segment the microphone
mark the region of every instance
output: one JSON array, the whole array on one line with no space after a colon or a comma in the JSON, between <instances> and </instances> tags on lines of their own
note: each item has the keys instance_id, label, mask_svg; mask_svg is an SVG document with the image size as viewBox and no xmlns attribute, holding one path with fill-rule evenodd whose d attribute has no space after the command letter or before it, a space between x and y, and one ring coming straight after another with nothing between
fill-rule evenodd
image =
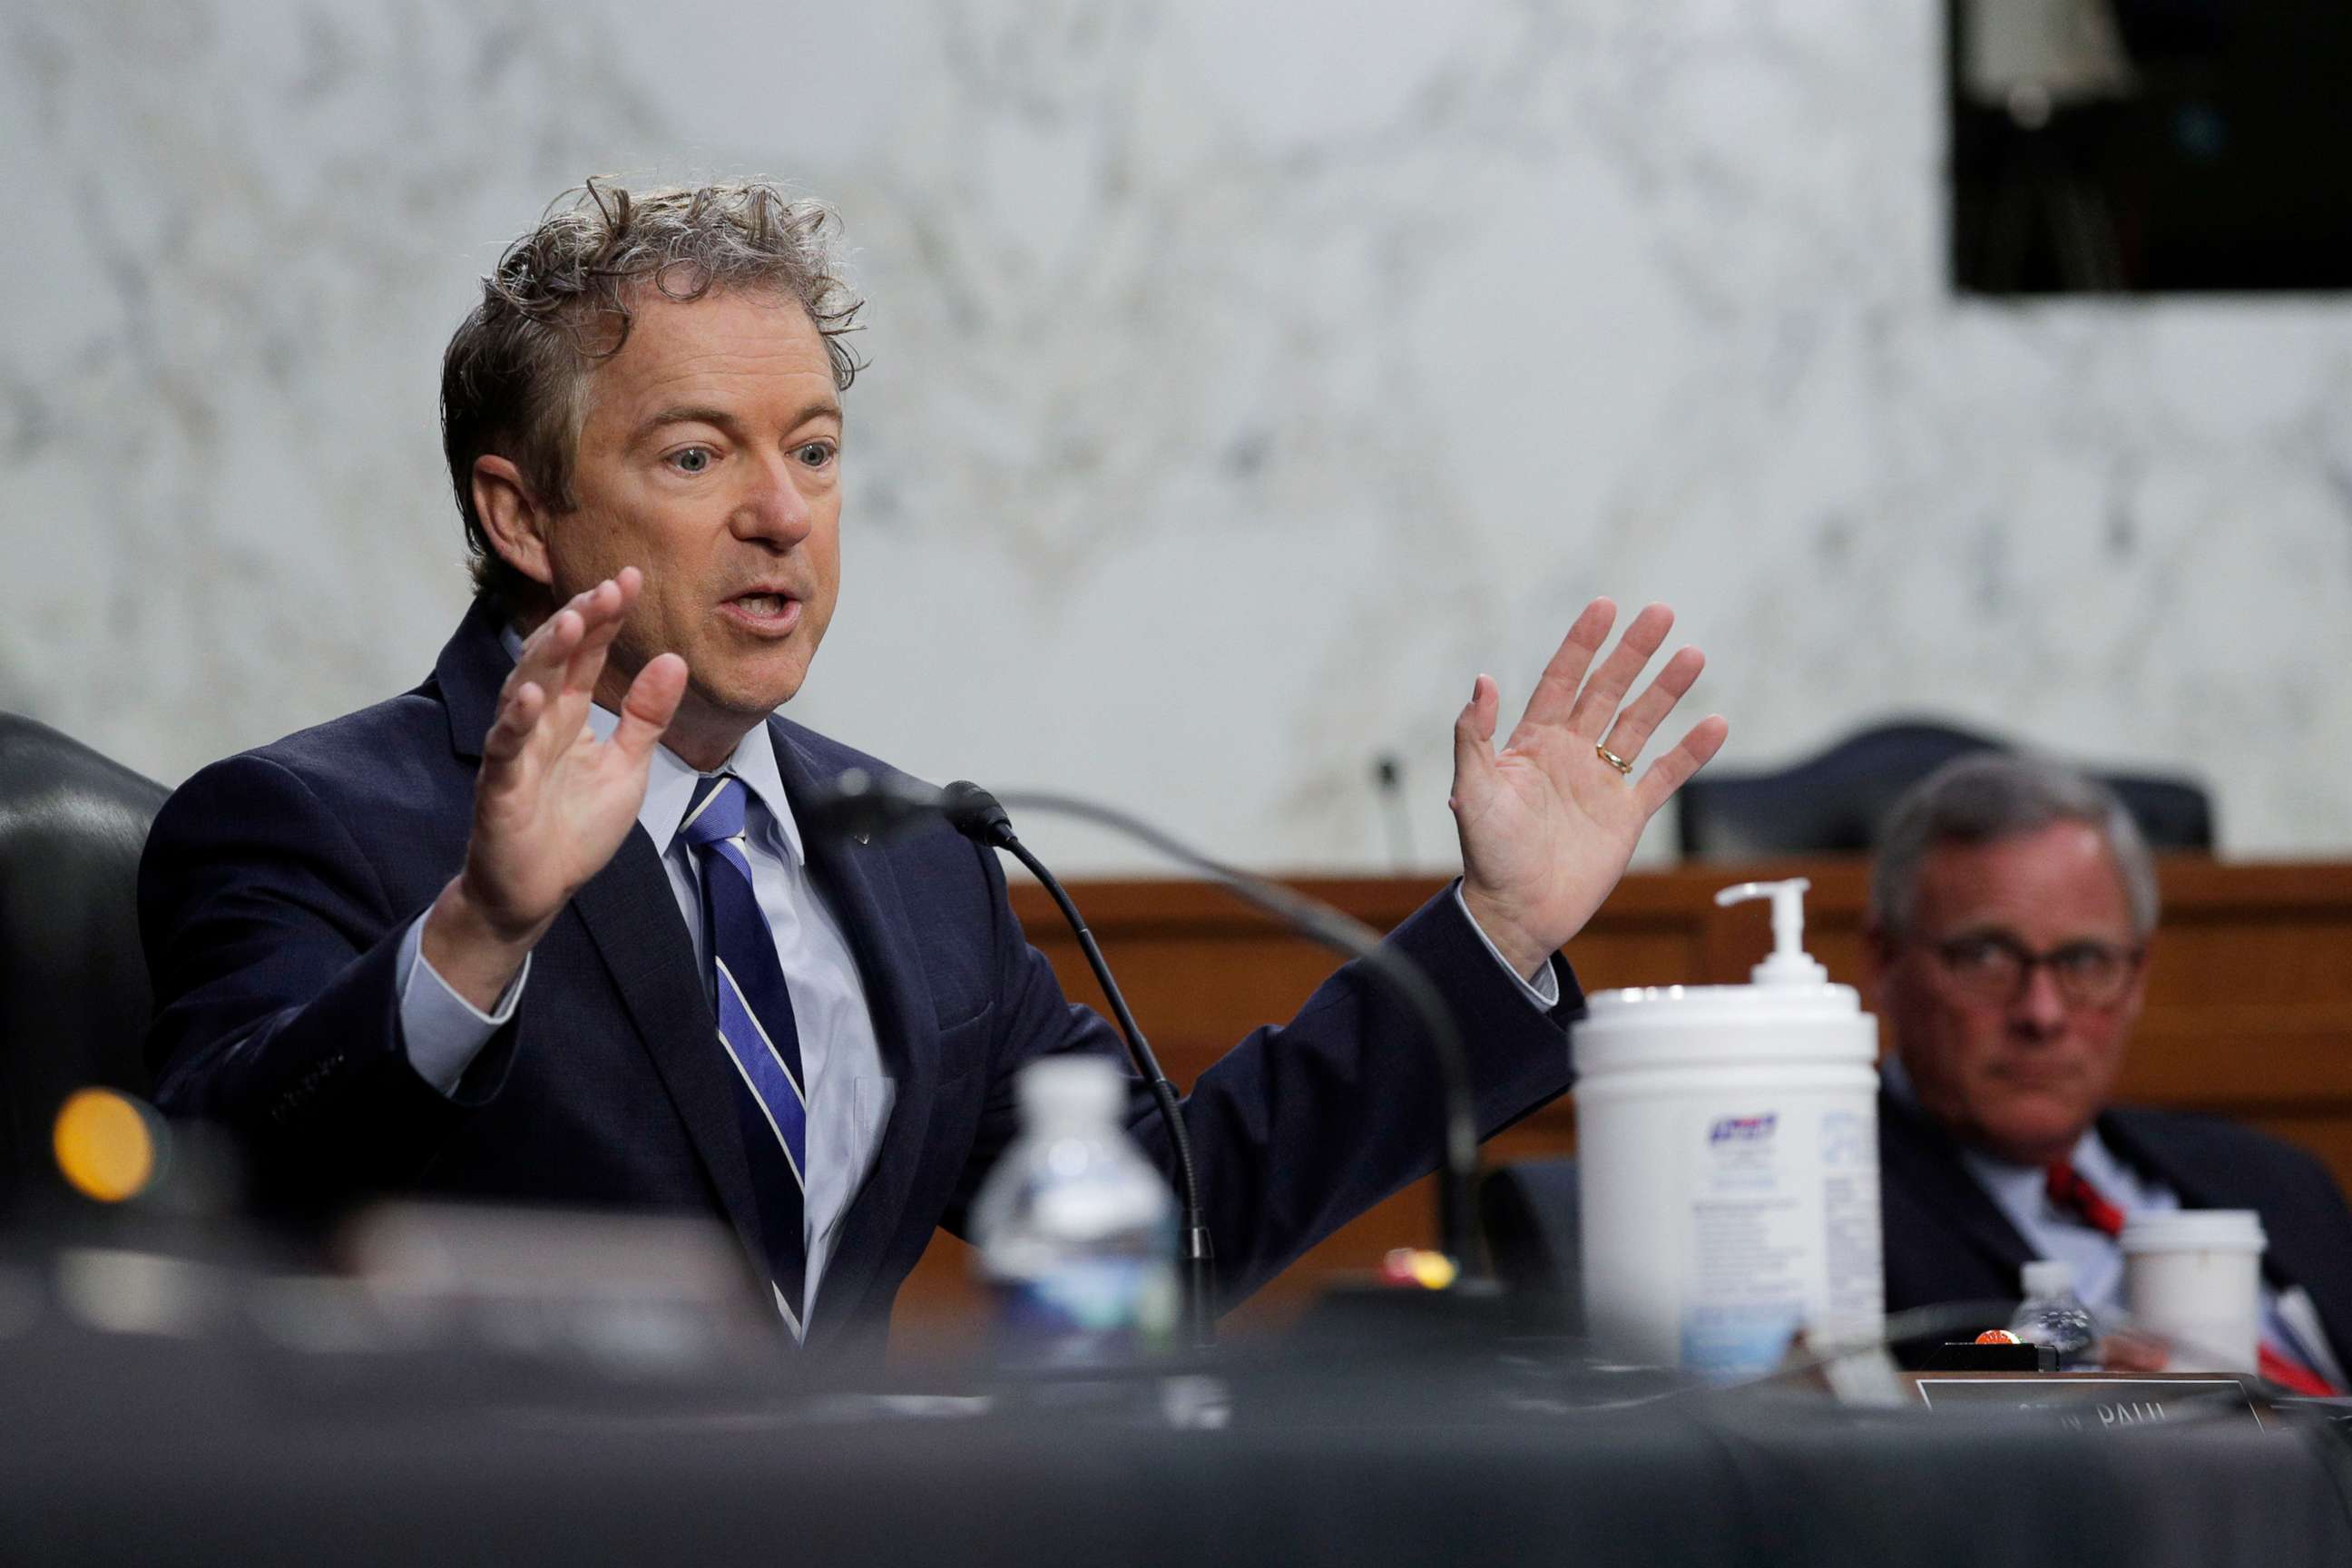
<instances>
[{"instance_id":1,"label":"microphone","mask_svg":"<svg viewBox=\"0 0 2352 1568\"><path fill-rule=\"evenodd\" d=\"M1022 857L1025 865L1028 859L1011 826L1007 812L988 791L967 780L950 783L942 791L941 810L950 826L967 837L985 846L1004 848Z\"/></svg>"},{"instance_id":2,"label":"microphone","mask_svg":"<svg viewBox=\"0 0 2352 1568\"><path fill-rule=\"evenodd\" d=\"M1472 1287L1486 1287L1490 1270L1473 1244L1472 1194L1477 1161L1475 1104L1466 1051L1454 1018L1441 994L1417 965L1383 945L1380 933L1333 907L1217 860L1127 813L1073 797L1027 791L1009 796L1012 805L1087 820L1127 837L1220 883L1231 893L1291 929L1357 963L1421 1021L1442 1082L1443 1149L1437 1181L1439 1247ZM1047 889L1074 930L1112 1005L1138 1066L1162 1101L1162 1110L1189 1172L1190 1154L1170 1087L1144 1046L1092 938L1065 891L1013 833L1004 805L979 785L961 782L940 789L901 778L880 780L854 768L814 793L802 821L821 830L835 821L872 824L866 830L887 832L914 826L934 815L955 822L960 833L1014 853Z\"/></svg>"},{"instance_id":3,"label":"microphone","mask_svg":"<svg viewBox=\"0 0 2352 1568\"><path fill-rule=\"evenodd\" d=\"M1382 752L1374 758L1373 779L1387 825L1392 864L1401 872L1413 864L1410 822L1403 793L1402 763L1397 752Z\"/></svg>"},{"instance_id":4,"label":"microphone","mask_svg":"<svg viewBox=\"0 0 2352 1568\"><path fill-rule=\"evenodd\" d=\"M1174 1090L1123 996L1090 929L1057 879L1015 835L1005 809L988 791L968 781L957 781L940 789L902 775L876 776L852 768L814 791L795 815L811 831L862 837L897 832L938 818L980 846L1013 854L1045 887L1070 927L1111 1009L1133 1066L1148 1085L1167 1133L1177 1173L1185 1277L1185 1308L1188 1333L1195 1348L1206 1349L1214 1343L1213 1247L1201 1207L1193 1154Z\"/></svg>"},{"instance_id":5,"label":"microphone","mask_svg":"<svg viewBox=\"0 0 2352 1568\"><path fill-rule=\"evenodd\" d=\"M898 773L876 775L861 768L850 768L808 793L807 799L795 803L795 817L804 826L828 837L885 837L940 818L963 836L989 847L1007 847L1017 841L1005 810L989 792L970 781L957 781L941 788Z\"/></svg>"},{"instance_id":6,"label":"microphone","mask_svg":"<svg viewBox=\"0 0 2352 1568\"><path fill-rule=\"evenodd\" d=\"M903 774L887 773L878 777L859 767L843 771L830 784L821 784L793 804L795 817L803 827L831 837L854 837L863 841L877 834L886 836L933 820L943 813L946 802L945 791Z\"/></svg>"}]
</instances>

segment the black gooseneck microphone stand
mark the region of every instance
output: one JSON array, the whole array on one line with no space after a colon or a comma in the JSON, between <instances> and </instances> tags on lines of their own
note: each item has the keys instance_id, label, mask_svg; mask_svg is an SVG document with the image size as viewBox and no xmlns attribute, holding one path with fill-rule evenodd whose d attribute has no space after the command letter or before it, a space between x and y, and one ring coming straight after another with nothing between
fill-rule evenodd
<instances>
[{"instance_id":1,"label":"black gooseneck microphone stand","mask_svg":"<svg viewBox=\"0 0 2352 1568\"><path fill-rule=\"evenodd\" d=\"M1169 1139L1181 1215L1185 1331L1192 1348L1202 1351L1214 1346L1215 1297L1213 1247L1201 1207L1194 1156L1175 1091L1132 1014L1088 926L1057 879L1013 832L1004 808L981 786L962 781L940 789L905 776L849 769L794 805L803 829L835 836L887 835L940 819L982 847L1011 853L1039 879L1070 926L1103 993L1135 1069L1149 1087Z\"/></svg>"},{"instance_id":2,"label":"black gooseneck microphone stand","mask_svg":"<svg viewBox=\"0 0 2352 1568\"><path fill-rule=\"evenodd\" d=\"M961 780L942 790L940 812L959 833L979 844L1013 854L1043 885L1069 925L1109 1005L1137 1071L1147 1082L1166 1128L1176 1169L1181 1209L1187 1334L1195 1349L1207 1349L1214 1344L1214 1261L1212 1239L1202 1213L1193 1155L1176 1092L1136 1021L1089 927L1058 879L1018 837L1003 805L981 786Z\"/></svg>"},{"instance_id":3,"label":"black gooseneck microphone stand","mask_svg":"<svg viewBox=\"0 0 2352 1568\"><path fill-rule=\"evenodd\" d=\"M1442 1085L1443 1137L1437 1194L1439 1245L1466 1283L1484 1286L1488 1271L1473 1243L1472 1191L1476 1163L1475 1110L1466 1053L1457 1026L1440 994L1416 965L1382 945L1379 933L1340 911L1285 887L1224 864L1128 814L1074 797L1027 791L1006 797L1013 805L1081 818L1109 828L1215 880L1239 898L1289 927L1356 963L1418 1017L1426 1034ZM974 841L1013 853L1038 878L1072 927L1110 1004L1138 1070L1153 1088L1179 1164L1196 1343L1208 1343L1210 1307L1208 1235L1201 1222L1191 1152L1172 1089L1132 1018L1085 922L1059 882L1013 836L1004 805L980 786L961 781L941 790L902 776L880 777L850 769L809 802L803 820L823 831L887 832L940 816Z\"/></svg>"},{"instance_id":4,"label":"black gooseneck microphone stand","mask_svg":"<svg viewBox=\"0 0 2352 1568\"><path fill-rule=\"evenodd\" d=\"M1218 882L1241 900L1362 967L1421 1021L1439 1072L1442 1090L1442 1156L1438 1171L1438 1226L1440 1248L1466 1279L1483 1279L1486 1268L1475 1246L1472 1199L1477 1156L1475 1096L1461 1033L1442 996L1419 967L1383 945L1379 932L1328 905L1211 858L1130 815L1084 800L1046 793L1021 792L1005 796L1013 806L1082 818L1120 833Z\"/></svg>"}]
</instances>

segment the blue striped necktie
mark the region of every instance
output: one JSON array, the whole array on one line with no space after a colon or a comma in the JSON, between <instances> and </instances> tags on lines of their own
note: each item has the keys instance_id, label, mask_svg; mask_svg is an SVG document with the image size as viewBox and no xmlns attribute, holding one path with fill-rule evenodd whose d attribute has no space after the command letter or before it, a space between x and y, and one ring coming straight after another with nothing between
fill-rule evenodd
<instances>
[{"instance_id":1,"label":"blue striped necktie","mask_svg":"<svg viewBox=\"0 0 2352 1568\"><path fill-rule=\"evenodd\" d=\"M797 1340L802 1335L806 1257L803 1226L806 1142L805 1085L793 1009L770 928L757 900L743 845L748 792L740 778L725 773L702 776L678 831L695 851L700 875L703 929L710 961L719 1041L744 1087L737 1107L753 1173L761 1241L767 1253L776 1302Z\"/></svg>"}]
</instances>

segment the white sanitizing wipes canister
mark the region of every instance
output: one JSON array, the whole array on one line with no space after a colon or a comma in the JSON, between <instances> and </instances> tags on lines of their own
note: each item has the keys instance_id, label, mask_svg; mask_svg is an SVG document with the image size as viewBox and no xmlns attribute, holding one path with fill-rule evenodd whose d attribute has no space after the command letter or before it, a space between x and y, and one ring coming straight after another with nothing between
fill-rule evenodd
<instances>
[{"instance_id":1,"label":"white sanitizing wipes canister","mask_svg":"<svg viewBox=\"0 0 2352 1568\"><path fill-rule=\"evenodd\" d=\"M1802 879L1724 889L1717 903L1771 898L1775 948L1745 985L1624 989L1596 994L1574 1032L1582 1280L1589 1329L1603 1353L1733 1379L1770 1370L1801 1329L1816 1342L1876 1340L1885 1326L1876 1130L1876 1026L1853 987L1834 984L1804 950L1802 895L1811 884Z\"/></svg>"}]
</instances>

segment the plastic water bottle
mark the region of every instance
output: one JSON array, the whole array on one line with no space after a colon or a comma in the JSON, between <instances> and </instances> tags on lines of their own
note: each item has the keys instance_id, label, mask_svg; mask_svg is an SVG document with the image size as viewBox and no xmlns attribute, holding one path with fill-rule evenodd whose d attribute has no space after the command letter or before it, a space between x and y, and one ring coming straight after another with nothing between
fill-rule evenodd
<instances>
[{"instance_id":1,"label":"plastic water bottle","mask_svg":"<svg viewBox=\"0 0 2352 1568\"><path fill-rule=\"evenodd\" d=\"M979 1270L996 1300L998 1357L1008 1367L1080 1368L1119 1365L1164 1351L1174 1343L1180 1314L1177 1211L1172 1191L1121 1126L1128 1081L1112 1063L1093 1056L1041 1058L1024 1068L1016 1084L1024 1127L980 1189L973 1214Z\"/></svg>"},{"instance_id":2,"label":"plastic water bottle","mask_svg":"<svg viewBox=\"0 0 2352 1568\"><path fill-rule=\"evenodd\" d=\"M2027 1342L2048 1346L2055 1352L2060 1370L2075 1368L2093 1358L2097 1338L2095 1321L2089 1310L2074 1291L2072 1266L2063 1260L2035 1260L2023 1265L2022 1284L2025 1298L2010 1324L2011 1331Z\"/></svg>"}]
</instances>

